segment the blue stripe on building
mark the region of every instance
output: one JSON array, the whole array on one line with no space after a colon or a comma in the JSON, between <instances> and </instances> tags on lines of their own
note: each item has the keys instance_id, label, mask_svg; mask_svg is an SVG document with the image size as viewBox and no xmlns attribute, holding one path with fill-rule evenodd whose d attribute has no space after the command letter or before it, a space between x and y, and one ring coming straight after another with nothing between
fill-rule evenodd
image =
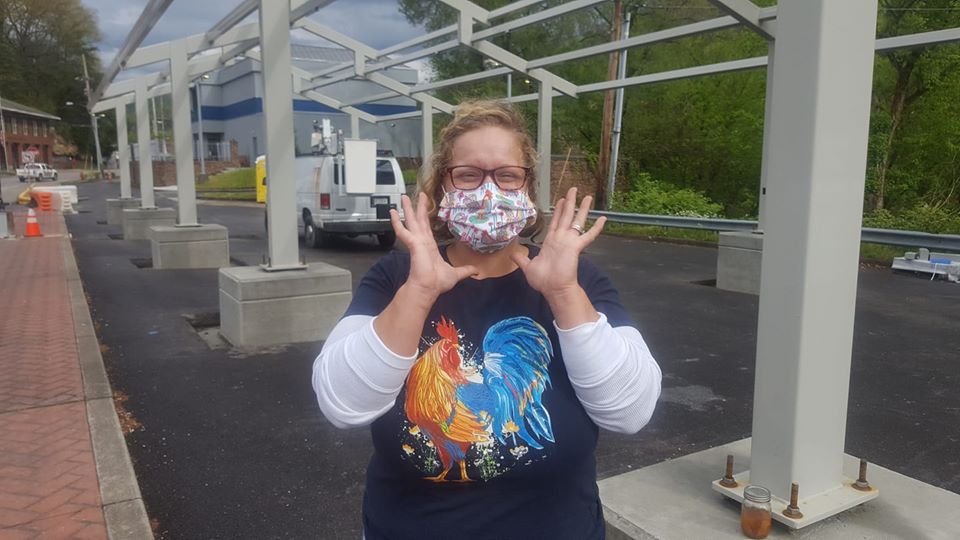
<instances>
[{"instance_id":1,"label":"blue stripe on building","mask_svg":"<svg viewBox=\"0 0 960 540\"><path fill-rule=\"evenodd\" d=\"M225 121L251 115L263 113L262 99L255 97L224 106L213 106L203 105L202 110L204 120L219 121ZM381 116L412 112L419 109L415 106L380 104L363 104L356 107L369 114ZM294 99L292 109L296 112L303 112L333 114L346 114L341 111L311 100L302 100ZM196 122L196 113L194 109L191 113L191 121Z\"/></svg>"}]
</instances>

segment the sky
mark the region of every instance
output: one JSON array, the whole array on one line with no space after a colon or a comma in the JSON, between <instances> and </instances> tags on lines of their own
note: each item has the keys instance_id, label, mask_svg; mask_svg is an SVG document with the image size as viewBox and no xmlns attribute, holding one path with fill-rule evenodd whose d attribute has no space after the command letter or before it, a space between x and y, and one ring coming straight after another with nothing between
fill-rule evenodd
<instances>
[{"instance_id":1,"label":"sky","mask_svg":"<svg viewBox=\"0 0 960 540\"><path fill-rule=\"evenodd\" d=\"M351 37L376 48L383 48L423 34L423 29L412 25L400 14L396 0L337 0L312 15L313 19ZM141 45L147 45L206 32L217 22L238 4L241 0L174 0ZM98 46L104 69L108 66L147 3L147 0L81 0L82 4L94 11L103 39ZM299 29L290 38L295 42L320 45L324 43ZM249 19L253 21L256 17L255 12ZM156 67L144 70L156 71Z\"/></svg>"}]
</instances>

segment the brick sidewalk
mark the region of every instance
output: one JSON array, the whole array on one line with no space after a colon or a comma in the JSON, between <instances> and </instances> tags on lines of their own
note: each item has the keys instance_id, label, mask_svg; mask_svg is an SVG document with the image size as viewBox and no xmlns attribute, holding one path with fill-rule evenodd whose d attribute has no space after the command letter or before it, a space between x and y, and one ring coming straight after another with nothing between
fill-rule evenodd
<instances>
[{"instance_id":1,"label":"brick sidewalk","mask_svg":"<svg viewBox=\"0 0 960 540\"><path fill-rule=\"evenodd\" d=\"M40 222L43 232L51 237L34 239L0 240L0 373L4 374L0 380L0 539L41 538L107 539L107 533L89 426L63 250L68 238L52 236L64 234L63 220L53 213L45 213ZM18 214L18 229L23 224Z\"/></svg>"}]
</instances>

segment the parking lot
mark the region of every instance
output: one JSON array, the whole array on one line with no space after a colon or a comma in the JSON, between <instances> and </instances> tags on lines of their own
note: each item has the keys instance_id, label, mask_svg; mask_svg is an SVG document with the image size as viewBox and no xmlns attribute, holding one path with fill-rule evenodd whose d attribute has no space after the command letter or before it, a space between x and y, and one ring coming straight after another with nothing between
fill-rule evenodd
<instances>
[{"instance_id":1,"label":"parking lot","mask_svg":"<svg viewBox=\"0 0 960 540\"><path fill-rule=\"evenodd\" d=\"M156 270L149 267L150 242L119 240L119 227L105 225L105 199L119 193L117 183L81 184L81 214L66 218L113 389L123 395L133 431L127 439L146 506L161 538L296 538L317 536L358 539L364 472L371 448L366 430L338 431L321 416L310 386L310 366L322 343L300 344L250 351L211 347L189 321L206 328L215 323L218 307L217 270ZM749 436L751 428L757 297L714 289L716 249L606 236L591 246L588 256L609 274L664 371L663 394L653 421L635 437L603 433L598 451L598 473L606 477ZM909 476L960 493L960 355L960 286L894 273L883 267L863 266L860 272L846 451ZM266 251L262 206L222 203L199 206L200 222L222 224L229 229L232 262L239 265L258 265ZM345 240L325 250L300 248L305 261L323 261L351 270L355 287L365 270L383 254L372 239ZM173 207L175 203L161 194L159 204Z\"/></svg>"}]
</instances>

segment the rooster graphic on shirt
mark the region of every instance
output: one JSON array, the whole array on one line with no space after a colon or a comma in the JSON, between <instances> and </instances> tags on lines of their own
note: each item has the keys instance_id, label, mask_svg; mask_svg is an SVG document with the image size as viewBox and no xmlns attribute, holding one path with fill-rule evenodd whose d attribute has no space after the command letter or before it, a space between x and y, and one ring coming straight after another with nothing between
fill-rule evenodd
<instances>
[{"instance_id":1,"label":"rooster graphic on shirt","mask_svg":"<svg viewBox=\"0 0 960 540\"><path fill-rule=\"evenodd\" d=\"M488 480L505 472L517 464L545 458L545 445L555 443L550 416L542 401L543 393L551 384L548 369L553 353L552 345L544 328L528 317L515 317L500 321L487 330L480 349L468 354L469 346L464 344L454 322L443 317L435 324L438 337L417 360L407 378L404 409L407 419L402 450L430 480L437 482ZM459 474L450 472L456 467Z\"/></svg>"}]
</instances>

